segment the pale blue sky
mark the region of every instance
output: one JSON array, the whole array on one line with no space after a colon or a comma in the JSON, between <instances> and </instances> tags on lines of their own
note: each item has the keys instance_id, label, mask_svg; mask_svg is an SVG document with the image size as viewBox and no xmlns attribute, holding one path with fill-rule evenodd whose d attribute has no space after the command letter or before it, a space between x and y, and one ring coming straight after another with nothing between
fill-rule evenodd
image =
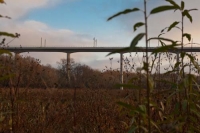
<instances>
[{"instance_id":1,"label":"pale blue sky","mask_svg":"<svg viewBox=\"0 0 200 133\"><path fill-rule=\"evenodd\" d=\"M110 39L110 41L114 38L120 42L116 44L118 47L121 42L127 41L124 43L128 43L131 39L131 38L124 37L126 36L132 32L132 28L131 26L129 30L127 30L126 26L121 25L123 20L118 20L120 19L107 22L107 18L117 12L124 9L129 7L132 8L131 4L137 7L138 7L139 4L138 0L130 0L126 2L122 0L70 0L72 1L67 1L58 3L57 5L45 8L38 8L40 9L30 11L22 20L33 20L41 22L46 24L50 27L57 29L67 29L78 33L90 37L92 42L93 37L96 37L98 40L105 39L105 41ZM125 44L121 44L120 46L124 46ZM127 46L130 44L126 44L126 45ZM97 45L101 46L101 44ZM138 16L137 13L136 16Z\"/></svg>"},{"instance_id":2,"label":"pale blue sky","mask_svg":"<svg viewBox=\"0 0 200 133\"><path fill-rule=\"evenodd\" d=\"M118 26L115 22L111 27L107 21L106 21L109 16L115 13L128 7L129 3L139 3L137 2L133 2L137 0L130 0L129 2L125 2L122 0L73 0L70 2L62 2L59 4L55 6L47 8L41 8L36 10L32 10L27 16L25 19L31 19L45 23L46 23L50 26L57 28L65 28L76 31L81 32L89 31L94 32L98 30L104 30L100 28L103 27L108 28L108 27L112 28Z\"/></svg>"}]
</instances>

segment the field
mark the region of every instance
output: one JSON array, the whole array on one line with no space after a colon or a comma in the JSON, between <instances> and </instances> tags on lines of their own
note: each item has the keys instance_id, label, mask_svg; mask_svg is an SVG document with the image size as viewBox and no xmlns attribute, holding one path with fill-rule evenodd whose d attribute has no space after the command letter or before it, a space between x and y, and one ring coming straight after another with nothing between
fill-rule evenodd
<instances>
[{"instance_id":1,"label":"field","mask_svg":"<svg viewBox=\"0 0 200 133\"><path fill-rule=\"evenodd\" d=\"M9 90L1 89L1 103L0 107L1 115L0 132L10 132L11 128L15 133L24 133L22 132L35 133L41 132L48 133L68 133L72 132L85 133L122 133L127 132L129 128L130 118L131 118L126 111L122 111L122 108L115 102L121 101L133 104L135 99L134 93L130 90L91 90L81 89L77 90L71 89L63 90L65 89L31 89L33 90L20 89L19 95L14 102L13 108L11 107L10 96Z\"/></svg>"}]
</instances>

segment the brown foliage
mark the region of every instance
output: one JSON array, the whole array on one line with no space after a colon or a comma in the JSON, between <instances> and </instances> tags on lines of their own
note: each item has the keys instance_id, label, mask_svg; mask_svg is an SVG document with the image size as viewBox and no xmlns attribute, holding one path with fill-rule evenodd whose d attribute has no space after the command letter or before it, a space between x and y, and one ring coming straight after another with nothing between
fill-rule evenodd
<instances>
[{"instance_id":1,"label":"brown foliage","mask_svg":"<svg viewBox=\"0 0 200 133\"><path fill-rule=\"evenodd\" d=\"M74 95L74 90L54 89L40 90L42 89L30 89L26 92L25 89L20 89L19 97L15 103L13 112L10 112L10 108L9 93L7 90L1 89L1 102L0 111L4 113L2 116L6 117L0 123L0 132L5 132L10 130L11 126L9 123L9 120L11 123L11 113L15 114L12 121L14 125L12 130L16 133L29 132L29 133L42 132L47 132L51 133L55 132L64 133L76 132L83 133L93 133L97 132L99 133L103 132L116 133L122 133L126 132L128 128L126 123L129 123L129 117L125 111L122 115L120 112L121 108L116 104L117 101L122 100L125 102L134 103L133 97L126 98L127 94L134 94L130 91L110 90L85 90L80 89L76 91L76 95Z\"/></svg>"}]
</instances>

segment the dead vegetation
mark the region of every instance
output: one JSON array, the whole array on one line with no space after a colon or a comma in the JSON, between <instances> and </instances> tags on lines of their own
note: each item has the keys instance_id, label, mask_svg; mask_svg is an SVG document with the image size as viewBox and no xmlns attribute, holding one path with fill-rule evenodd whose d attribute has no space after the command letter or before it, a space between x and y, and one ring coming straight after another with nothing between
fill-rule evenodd
<instances>
[{"instance_id":1,"label":"dead vegetation","mask_svg":"<svg viewBox=\"0 0 200 133\"><path fill-rule=\"evenodd\" d=\"M71 89L67 90L61 89L49 89L45 90L39 89L31 89L27 91L24 89L20 89L18 98L14 104L13 112L11 107L9 91L6 89L1 89L0 118L0 132L10 132L11 130L16 133L20 133L25 132L34 133L38 132L53 133L57 132L62 133L78 132L81 133L102 133L107 132L112 133L123 133L128 130L129 116L125 113L120 113L120 107L115 103L120 100L125 101L129 103L134 103L134 99L133 96L127 96L130 95L135 95L129 90L125 91L115 90L87 90L83 89L75 90ZM13 119L11 116L13 113Z\"/></svg>"}]
</instances>

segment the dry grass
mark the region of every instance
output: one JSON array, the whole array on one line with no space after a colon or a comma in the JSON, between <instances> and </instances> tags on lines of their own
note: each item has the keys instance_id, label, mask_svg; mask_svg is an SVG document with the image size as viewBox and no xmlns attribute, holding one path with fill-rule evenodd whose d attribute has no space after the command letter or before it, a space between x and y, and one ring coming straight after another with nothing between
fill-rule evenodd
<instances>
[{"instance_id":1,"label":"dry grass","mask_svg":"<svg viewBox=\"0 0 200 133\"><path fill-rule=\"evenodd\" d=\"M11 124L13 122L13 131L17 133L27 132L30 133L36 133L40 132L49 133L68 133L72 132L85 133L122 133L127 132L129 128L127 123L129 123L131 118L125 110L123 114L121 111L122 108L116 104L117 101L121 101L133 104L135 99L134 93L130 90L121 91L119 90L92 90L80 89L75 92L73 89L66 90L62 89L49 89L45 90L39 89L32 89L27 90L23 89L20 89L19 96L14 104L14 112L11 111L11 106L9 98L10 98L8 89L1 89L1 98L0 109L1 115L0 132L10 132ZM14 115L13 120L11 119L12 112Z\"/></svg>"}]
</instances>

